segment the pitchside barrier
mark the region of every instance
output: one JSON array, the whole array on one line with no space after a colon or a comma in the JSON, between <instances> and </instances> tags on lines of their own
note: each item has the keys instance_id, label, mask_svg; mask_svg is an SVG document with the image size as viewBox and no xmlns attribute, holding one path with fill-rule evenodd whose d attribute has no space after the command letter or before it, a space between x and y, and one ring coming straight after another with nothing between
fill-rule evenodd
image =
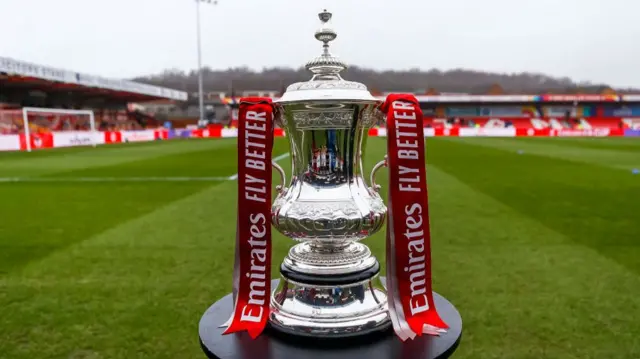
<instances>
[{"instance_id":1,"label":"pitchside barrier","mask_svg":"<svg viewBox=\"0 0 640 359\"><path fill-rule=\"evenodd\" d=\"M16 151L32 149L38 149L111 144L134 142L145 142L183 138L233 138L238 136L237 129L231 128L212 127L208 129L186 130L169 130L113 131L102 132L94 131L77 131L44 133L25 135L0 135L0 151ZM580 130L566 129L560 129L506 128L424 128L425 137L451 136L456 137L603 137L626 136L640 136L640 130L628 130L609 128L600 128ZM386 128L373 128L369 130L369 135L375 137L386 137ZM273 134L277 137L285 136L283 129L277 128Z\"/></svg>"}]
</instances>

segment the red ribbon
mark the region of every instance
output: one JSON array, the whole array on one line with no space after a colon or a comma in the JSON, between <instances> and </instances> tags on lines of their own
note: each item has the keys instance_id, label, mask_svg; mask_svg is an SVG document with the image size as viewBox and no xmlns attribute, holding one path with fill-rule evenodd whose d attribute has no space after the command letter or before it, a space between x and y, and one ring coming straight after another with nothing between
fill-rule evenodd
<instances>
[{"instance_id":1,"label":"red ribbon","mask_svg":"<svg viewBox=\"0 0 640 359\"><path fill-rule=\"evenodd\" d=\"M266 326L269 315L271 287L271 236L272 170L271 164L274 126L274 111L270 98L243 98L240 103L239 110L238 145L238 204L235 260L233 276L233 286L234 308L230 324L224 334L246 331L254 339L260 335Z\"/></svg>"},{"instance_id":2,"label":"red ribbon","mask_svg":"<svg viewBox=\"0 0 640 359\"><path fill-rule=\"evenodd\" d=\"M389 309L394 329L399 338L404 341L425 334L435 335L448 329L447 324L442 321L435 308L432 290L430 242L430 232L426 170L425 144L423 129L423 115L417 100L413 95L404 95L396 94L388 96L381 109L387 116L387 126L389 186L387 241L387 284Z\"/></svg>"}]
</instances>

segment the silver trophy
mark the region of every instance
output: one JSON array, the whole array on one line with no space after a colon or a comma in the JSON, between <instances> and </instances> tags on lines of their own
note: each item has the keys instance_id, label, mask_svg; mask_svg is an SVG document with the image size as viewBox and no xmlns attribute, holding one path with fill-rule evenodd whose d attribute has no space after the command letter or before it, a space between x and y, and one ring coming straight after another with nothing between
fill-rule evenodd
<instances>
[{"instance_id":1,"label":"silver trophy","mask_svg":"<svg viewBox=\"0 0 640 359\"><path fill-rule=\"evenodd\" d=\"M278 124L285 129L289 140L292 163L292 175L288 186L278 186L279 193L272 206L272 223L279 232L299 242L289 252L281 266L282 279L272 294L270 324L275 329L293 334L317 337L340 337L363 334L388 328L391 324L388 312L386 291L378 277L380 265L367 246L359 242L382 229L387 210L377 191L374 174L385 162L381 162L373 168L368 186L363 174L363 160L368 131L384 115L376 108L382 103L372 96L364 84L343 80L340 74L348 66L329 52L329 43L337 38L336 32L327 25L333 15L325 10L318 15L323 25L315 34L315 38L323 43L323 53L305 65L313 75L310 81L292 84L281 98L275 102ZM282 169L276 166L280 174L284 177Z\"/></svg>"}]
</instances>

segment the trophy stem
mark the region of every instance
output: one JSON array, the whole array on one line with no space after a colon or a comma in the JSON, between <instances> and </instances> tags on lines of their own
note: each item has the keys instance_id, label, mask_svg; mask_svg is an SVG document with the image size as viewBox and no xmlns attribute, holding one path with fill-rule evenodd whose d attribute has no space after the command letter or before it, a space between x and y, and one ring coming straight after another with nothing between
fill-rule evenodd
<instances>
[{"instance_id":1,"label":"trophy stem","mask_svg":"<svg viewBox=\"0 0 640 359\"><path fill-rule=\"evenodd\" d=\"M311 241L306 243L308 243L311 250L315 252L322 253L334 253L343 251L352 244L349 242L341 242L329 243L318 241Z\"/></svg>"}]
</instances>

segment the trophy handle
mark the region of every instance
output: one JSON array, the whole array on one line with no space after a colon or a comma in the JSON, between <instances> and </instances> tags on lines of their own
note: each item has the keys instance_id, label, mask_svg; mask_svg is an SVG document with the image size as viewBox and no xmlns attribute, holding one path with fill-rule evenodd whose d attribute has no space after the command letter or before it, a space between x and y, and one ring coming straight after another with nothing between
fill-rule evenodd
<instances>
[{"instance_id":1,"label":"trophy handle","mask_svg":"<svg viewBox=\"0 0 640 359\"><path fill-rule=\"evenodd\" d=\"M371 189L376 192L380 191L381 186L376 183L375 179L377 171L381 168L387 166L387 161L388 157L389 156L385 155L383 160L377 163L373 168L370 175L370 181Z\"/></svg>"},{"instance_id":2,"label":"trophy handle","mask_svg":"<svg viewBox=\"0 0 640 359\"><path fill-rule=\"evenodd\" d=\"M278 193L282 193L285 191L285 187L286 175L282 167L279 165L274 161L272 161L272 167L279 173L281 182L280 184L276 186L276 191L280 192Z\"/></svg>"}]
</instances>

